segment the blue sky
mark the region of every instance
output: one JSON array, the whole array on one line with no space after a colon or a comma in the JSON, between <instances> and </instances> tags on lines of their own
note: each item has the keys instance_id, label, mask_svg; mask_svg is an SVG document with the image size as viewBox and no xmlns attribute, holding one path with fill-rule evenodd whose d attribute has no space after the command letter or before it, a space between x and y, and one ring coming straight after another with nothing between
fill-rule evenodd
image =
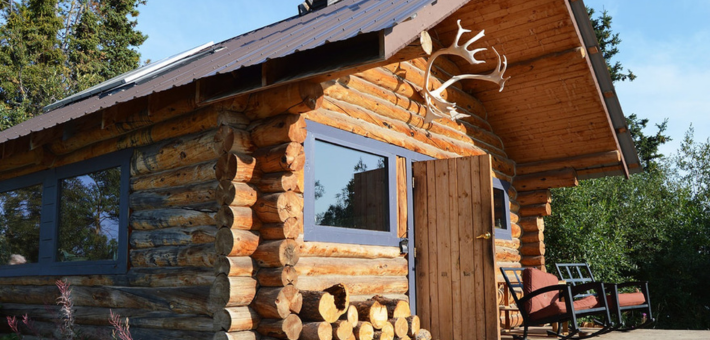
<instances>
[{"instance_id":1,"label":"blue sky","mask_svg":"<svg viewBox=\"0 0 710 340\"><path fill-rule=\"evenodd\" d=\"M710 1L686 0L663 1L657 0L640 1L622 0L586 0L585 4L600 11L606 8L613 18L612 29L619 33L622 41L617 59L627 68L632 70L638 77L635 81L617 83L616 88L625 116L634 113L643 118L649 118L651 126L669 118L667 134L674 140L661 148L665 156L675 152L691 123L695 129L695 139L705 141L710 135L710 22ZM141 6L138 29L150 37L140 48L143 59L156 61L210 41L218 42L284 19L297 14L297 5L304 0L221 1L217 0L149 0L147 6ZM651 133L656 131L652 128L646 131Z\"/></svg>"}]
</instances>

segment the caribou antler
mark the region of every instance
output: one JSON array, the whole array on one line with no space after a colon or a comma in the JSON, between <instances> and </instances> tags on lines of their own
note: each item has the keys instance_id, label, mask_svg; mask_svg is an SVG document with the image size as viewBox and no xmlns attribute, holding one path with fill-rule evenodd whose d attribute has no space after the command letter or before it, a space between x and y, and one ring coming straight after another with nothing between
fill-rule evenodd
<instances>
[{"instance_id":1,"label":"caribou antler","mask_svg":"<svg viewBox=\"0 0 710 340\"><path fill-rule=\"evenodd\" d=\"M490 73L485 75L475 74L467 74L454 76L444 83L437 89L430 91L428 87L431 70L434 60L441 55L455 55L463 58L471 64L486 63L475 58L476 53L487 50L487 48L479 48L472 50L468 50L469 46L481 38L485 35L483 30L464 44L459 46L459 41L462 35L472 31L462 28L459 19L457 22L459 29L455 40L453 44L447 48L440 49L429 58L424 86L424 95L427 105L427 112L425 118L426 123L438 118L449 117L454 120L468 115L456 111L456 104L446 101L441 95L449 86L461 80L466 79L482 80L497 83L500 87L500 91L502 91L505 83L511 77L503 78L503 75L507 67L507 59L504 55L502 62L500 55L494 47L493 50L498 58L498 63L496 69Z\"/></svg>"}]
</instances>

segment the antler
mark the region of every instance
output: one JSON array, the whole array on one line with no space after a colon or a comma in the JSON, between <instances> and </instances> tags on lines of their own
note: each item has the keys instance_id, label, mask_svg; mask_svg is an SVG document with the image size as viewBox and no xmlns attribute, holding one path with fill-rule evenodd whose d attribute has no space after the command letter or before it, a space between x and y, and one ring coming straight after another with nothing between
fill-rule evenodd
<instances>
[{"instance_id":1,"label":"antler","mask_svg":"<svg viewBox=\"0 0 710 340\"><path fill-rule=\"evenodd\" d=\"M441 49L434 53L429 59L425 78L424 91L424 95L427 105L427 112L425 118L426 123L438 118L449 117L453 120L468 116L468 115L456 111L456 104L446 101L441 95L448 87L457 82L464 79L484 80L498 84L500 87L499 91L503 90L505 82L511 77L503 78L504 73L507 68L507 59L504 55L502 62L500 55L494 47L493 50L498 58L498 63L496 69L487 75L471 74L458 75L451 78L443 84L437 89L430 91L428 87L431 70L434 60L441 55L455 55L463 58L471 64L478 64L486 62L475 58L476 53L487 50L487 48L480 48L472 50L468 50L469 46L481 38L485 35L483 30L475 36L462 45L459 45L459 41L462 35L471 31L463 28L458 20L457 22L459 29L455 40L453 44L447 48Z\"/></svg>"}]
</instances>

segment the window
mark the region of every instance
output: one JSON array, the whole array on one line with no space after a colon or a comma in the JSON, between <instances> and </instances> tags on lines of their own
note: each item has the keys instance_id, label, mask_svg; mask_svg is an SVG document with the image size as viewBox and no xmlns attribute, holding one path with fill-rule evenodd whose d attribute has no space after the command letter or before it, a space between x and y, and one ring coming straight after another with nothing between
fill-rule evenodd
<instances>
[{"instance_id":1,"label":"window","mask_svg":"<svg viewBox=\"0 0 710 340\"><path fill-rule=\"evenodd\" d=\"M505 239L510 240L512 237L510 222L510 211L508 191L510 185L508 182L493 178L494 221L495 237L498 239Z\"/></svg>"},{"instance_id":2,"label":"window","mask_svg":"<svg viewBox=\"0 0 710 340\"><path fill-rule=\"evenodd\" d=\"M304 240L315 241L395 246L399 245L400 240L397 234L397 157L406 158L408 183L411 189L411 161L428 160L432 158L411 151L323 125L308 121L308 137L305 143L306 156L304 206Z\"/></svg>"},{"instance_id":3,"label":"window","mask_svg":"<svg viewBox=\"0 0 710 340\"><path fill-rule=\"evenodd\" d=\"M132 150L125 150L85 161L37 173L0 183L0 276L34 275L38 274L47 275L102 274L125 273L127 266L129 162Z\"/></svg>"}]
</instances>

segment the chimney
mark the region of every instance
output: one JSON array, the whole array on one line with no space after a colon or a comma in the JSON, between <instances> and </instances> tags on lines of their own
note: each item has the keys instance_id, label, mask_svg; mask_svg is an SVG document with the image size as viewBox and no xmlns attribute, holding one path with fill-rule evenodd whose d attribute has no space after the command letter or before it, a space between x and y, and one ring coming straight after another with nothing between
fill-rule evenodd
<instances>
[{"instance_id":1,"label":"chimney","mask_svg":"<svg viewBox=\"0 0 710 340\"><path fill-rule=\"evenodd\" d=\"M341 0L306 0L298 6L299 16L302 16L306 14L326 7L335 4Z\"/></svg>"}]
</instances>

